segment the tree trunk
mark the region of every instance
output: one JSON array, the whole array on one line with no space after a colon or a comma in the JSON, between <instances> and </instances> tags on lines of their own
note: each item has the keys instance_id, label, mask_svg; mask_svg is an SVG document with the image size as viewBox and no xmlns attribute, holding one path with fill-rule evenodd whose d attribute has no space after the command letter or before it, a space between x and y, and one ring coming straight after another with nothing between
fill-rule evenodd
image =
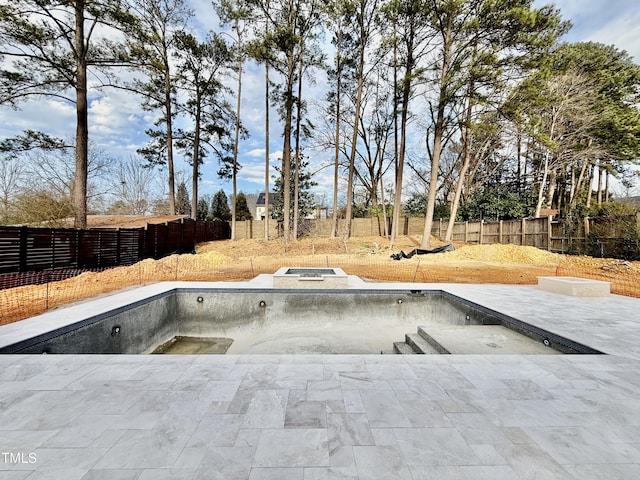
<instances>
[{"instance_id":1,"label":"tree trunk","mask_svg":"<svg viewBox=\"0 0 640 480\"><path fill-rule=\"evenodd\" d=\"M88 166L88 114L87 91L87 68L86 55L87 51L84 40L84 20L85 0L77 0L75 6L75 44L77 69L76 88L76 113L77 117L76 134L75 165L75 170L73 191L74 223L75 228L87 228L87 188Z\"/></svg>"},{"instance_id":2,"label":"tree trunk","mask_svg":"<svg viewBox=\"0 0 640 480\"><path fill-rule=\"evenodd\" d=\"M518 130L517 134L516 145L516 149L517 171L516 176L517 182L517 186L516 186L518 194L521 194L523 189L523 183L522 179L523 179L521 162L522 160L522 133Z\"/></svg>"},{"instance_id":3,"label":"tree trunk","mask_svg":"<svg viewBox=\"0 0 640 480\"><path fill-rule=\"evenodd\" d=\"M296 121L295 142L295 161L294 184L294 201L293 224L293 239L297 241L298 235L299 211L299 197L300 155L300 133L301 123L302 105L301 101L302 89L303 63L302 53L299 60L298 79L298 87L296 107L297 111ZM301 39L300 52L304 52L304 44Z\"/></svg>"},{"instance_id":4,"label":"tree trunk","mask_svg":"<svg viewBox=\"0 0 640 480\"><path fill-rule=\"evenodd\" d=\"M585 170L587 162L583 160L580 169L580 171L576 177L577 164L574 163L571 170L571 184L569 189L568 208L571 211L575 205L575 200L580 189L582 183Z\"/></svg>"},{"instance_id":5,"label":"tree trunk","mask_svg":"<svg viewBox=\"0 0 640 480\"><path fill-rule=\"evenodd\" d=\"M469 167L471 159L471 137L472 133L471 129L472 113L473 108L472 99L472 95L474 88L474 79L471 77L469 84L467 105L464 132L464 143L463 164L460 170L453 201L450 210L450 216L445 236L445 241L451 241L452 234L463 187L467 171ZM518 171L519 169L519 151L518 153Z\"/></svg>"},{"instance_id":6,"label":"tree trunk","mask_svg":"<svg viewBox=\"0 0 640 480\"><path fill-rule=\"evenodd\" d=\"M291 142L292 122L293 100L293 85L295 64L293 56L293 52L290 52L288 60L287 79L285 91L285 113L284 130L282 167L283 181L283 232L285 244L290 240L290 224L291 204L290 200L291 184L290 178L291 168Z\"/></svg>"},{"instance_id":7,"label":"tree trunk","mask_svg":"<svg viewBox=\"0 0 640 480\"><path fill-rule=\"evenodd\" d=\"M398 127L398 94L397 87L398 83L397 46L397 41L396 37L397 33L397 26L394 16L394 31L393 54L393 98L394 142L394 159L396 178L396 185L393 186L397 188L397 178L399 167L399 150ZM391 241L393 245L393 240L396 236L399 220L399 212L400 204L397 204L394 197L394 207L392 212L391 227L391 231L387 233ZM398 208L398 217L396 217L396 208Z\"/></svg>"},{"instance_id":8,"label":"tree trunk","mask_svg":"<svg viewBox=\"0 0 640 480\"><path fill-rule=\"evenodd\" d=\"M237 193L237 167L240 127L241 101L242 79L243 68L242 47L240 36L239 23L237 19L235 22L235 29L238 35L238 53L239 57L238 62L238 73L237 96L235 131L233 160L232 179L232 185L233 195L231 212L232 216L231 233L231 240L236 240L236 215Z\"/></svg>"},{"instance_id":9,"label":"tree trunk","mask_svg":"<svg viewBox=\"0 0 640 480\"><path fill-rule=\"evenodd\" d=\"M269 161L270 163L269 154L269 69L268 62L265 62L265 182L264 180L265 188L265 195L264 199L265 205L264 234L264 241L268 243L269 237L269 187L270 183L269 178Z\"/></svg>"},{"instance_id":10,"label":"tree trunk","mask_svg":"<svg viewBox=\"0 0 640 480\"><path fill-rule=\"evenodd\" d=\"M602 163L602 160L599 161L598 174L597 196L597 205L600 206L602 205L603 179L604 167Z\"/></svg>"},{"instance_id":11,"label":"tree trunk","mask_svg":"<svg viewBox=\"0 0 640 480\"><path fill-rule=\"evenodd\" d=\"M383 232L385 238L389 238L388 220L387 219L386 205L384 191L384 186L383 175L380 181L380 195L382 207L383 225Z\"/></svg>"},{"instance_id":12,"label":"tree trunk","mask_svg":"<svg viewBox=\"0 0 640 480\"><path fill-rule=\"evenodd\" d=\"M549 171L549 160L550 152L547 150L545 153L544 166L538 194L538 197L534 217L536 218L540 217L540 215L544 199L544 191Z\"/></svg>"},{"instance_id":13,"label":"tree trunk","mask_svg":"<svg viewBox=\"0 0 640 480\"><path fill-rule=\"evenodd\" d=\"M402 195L403 173L407 136L408 107L410 96L411 83L413 72L414 61L413 54L413 47L414 35L411 31L407 41L407 61L405 75L403 80L402 103L402 108L400 126L400 139L398 147L398 153L396 171L396 176L394 206L391 235L393 239L397 239L399 235L400 216L402 205L401 199ZM394 55L396 54L394 49ZM394 59L394 65L396 60Z\"/></svg>"},{"instance_id":14,"label":"tree trunk","mask_svg":"<svg viewBox=\"0 0 640 480\"><path fill-rule=\"evenodd\" d=\"M591 205L592 195L592 190L593 180L595 169L595 165L593 162L589 167L589 172L588 179L586 187L587 192L586 199L586 208L589 209Z\"/></svg>"},{"instance_id":15,"label":"tree trunk","mask_svg":"<svg viewBox=\"0 0 640 480\"><path fill-rule=\"evenodd\" d=\"M347 187L347 200L343 238L349 238L350 234L352 221L353 193L353 181L355 166L356 148L358 136L360 111L362 99L362 95L364 80L365 49L367 40L367 33L364 28L365 16L365 1L360 1L360 36L358 72L357 75L358 80L356 100L354 115L354 126L350 156L349 161L349 167Z\"/></svg>"},{"instance_id":16,"label":"tree trunk","mask_svg":"<svg viewBox=\"0 0 640 480\"><path fill-rule=\"evenodd\" d=\"M425 218L425 223L421 245L421 248L426 249L430 247L431 234L437 189L438 172L444 132L444 124L445 108L447 101L446 95L447 81L451 51L451 26L448 24L443 41L443 54L439 95L436 122L434 128L434 143L427 207Z\"/></svg>"},{"instance_id":17,"label":"tree trunk","mask_svg":"<svg viewBox=\"0 0 640 480\"><path fill-rule=\"evenodd\" d=\"M555 194L557 187L557 168L551 168L549 175L549 187L547 196L546 201L546 208L553 208L554 204L554 200Z\"/></svg>"},{"instance_id":18,"label":"tree trunk","mask_svg":"<svg viewBox=\"0 0 640 480\"><path fill-rule=\"evenodd\" d=\"M547 147L545 153L543 167L544 168L539 190L537 203L535 213L535 218L539 218L544 199L544 191L550 169L550 165L551 153ZM552 121L550 129L550 139L553 140L555 132L555 128L557 115L557 110L554 109L554 113L552 117Z\"/></svg>"},{"instance_id":19,"label":"tree trunk","mask_svg":"<svg viewBox=\"0 0 640 480\"><path fill-rule=\"evenodd\" d=\"M172 114L171 86L171 82L169 70L169 66L167 64L167 70L165 74L165 107L167 136L167 157L169 197L169 215L176 215L175 190L175 176L173 156L173 147Z\"/></svg>"},{"instance_id":20,"label":"tree trunk","mask_svg":"<svg viewBox=\"0 0 640 480\"><path fill-rule=\"evenodd\" d=\"M335 134L334 168L333 189L333 209L331 233L331 238L336 238L338 229L338 191L339 169L340 141L341 88L342 63L341 58L342 50L341 46L342 38L342 30L341 19L339 19L337 31L336 74L337 78L336 89L336 109L335 113L336 117Z\"/></svg>"},{"instance_id":21,"label":"tree trunk","mask_svg":"<svg viewBox=\"0 0 640 480\"><path fill-rule=\"evenodd\" d=\"M198 189L199 171L199 156L200 140L201 104L201 100L198 98L196 102L196 106L194 132L193 158L192 177L192 188L191 211L191 218L197 220Z\"/></svg>"}]
</instances>

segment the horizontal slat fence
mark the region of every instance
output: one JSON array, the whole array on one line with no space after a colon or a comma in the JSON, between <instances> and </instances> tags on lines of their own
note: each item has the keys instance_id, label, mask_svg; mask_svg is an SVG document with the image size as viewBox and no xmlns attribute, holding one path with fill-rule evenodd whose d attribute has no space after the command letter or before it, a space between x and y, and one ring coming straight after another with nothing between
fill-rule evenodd
<instances>
[{"instance_id":1,"label":"horizontal slat fence","mask_svg":"<svg viewBox=\"0 0 640 480\"><path fill-rule=\"evenodd\" d=\"M72 276L84 270L98 270L116 266L129 265L146 258L160 258L173 253L192 253L199 242L226 239L230 238L230 230L227 222L205 222L183 219L162 224L148 224L146 228L112 229L65 229L0 226L0 288L11 278L11 283L19 282L19 274L31 273L24 276L26 283L21 284L40 283L38 279L52 277L45 275L34 275L33 272L58 271L70 272L67 276Z\"/></svg>"}]
</instances>

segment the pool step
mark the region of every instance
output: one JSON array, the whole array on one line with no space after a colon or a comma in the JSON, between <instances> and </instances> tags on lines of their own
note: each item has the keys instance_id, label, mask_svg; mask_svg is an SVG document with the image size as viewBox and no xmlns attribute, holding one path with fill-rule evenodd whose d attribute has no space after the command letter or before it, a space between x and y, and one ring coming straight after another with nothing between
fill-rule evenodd
<instances>
[{"instance_id":1,"label":"pool step","mask_svg":"<svg viewBox=\"0 0 640 480\"><path fill-rule=\"evenodd\" d=\"M442 354L450 354L451 352L444 347L427 333L423 327L418 327L417 331L419 336L423 339L429 344L431 348L435 350L435 353Z\"/></svg>"},{"instance_id":2,"label":"pool step","mask_svg":"<svg viewBox=\"0 0 640 480\"><path fill-rule=\"evenodd\" d=\"M441 353L426 340L418 333L413 334L405 334L405 341L416 353L421 354L436 354Z\"/></svg>"},{"instance_id":3,"label":"pool step","mask_svg":"<svg viewBox=\"0 0 640 480\"><path fill-rule=\"evenodd\" d=\"M399 354L449 354L450 352L429 335L422 327L418 327L417 333L409 334L405 334L405 342L393 342L393 352Z\"/></svg>"},{"instance_id":4,"label":"pool step","mask_svg":"<svg viewBox=\"0 0 640 480\"><path fill-rule=\"evenodd\" d=\"M414 354L416 353L411 346L404 342L395 342L394 341L393 346L394 353L401 354Z\"/></svg>"}]
</instances>

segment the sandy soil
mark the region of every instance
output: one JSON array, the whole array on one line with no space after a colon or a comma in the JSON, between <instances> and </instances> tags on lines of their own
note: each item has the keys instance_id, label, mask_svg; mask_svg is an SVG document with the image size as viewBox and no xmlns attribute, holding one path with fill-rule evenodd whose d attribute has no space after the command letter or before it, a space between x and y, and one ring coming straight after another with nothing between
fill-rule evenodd
<instances>
[{"instance_id":1,"label":"sandy soil","mask_svg":"<svg viewBox=\"0 0 640 480\"><path fill-rule=\"evenodd\" d=\"M89 215L87 218L88 228L132 228L145 227L147 223L154 224L164 223L170 221L178 220L185 217L184 215L158 215L148 216L126 215ZM73 219L69 219L64 226L73 227Z\"/></svg>"},{"instance_id":2,"label":"sandy soil","mask_svg":"<svg viewBox=\"0 0 640 480\"><path fill-rule=\"evenodd\" d=\"M195 255L175 255L158 260L148 259L126 267L120 267L98 273L88 272L73 278L45 285L22 287L0 291L0 324L13 322L71 302L134 286L161 281L182 280L216 281L250 279L261 273L272 273L282 266L331 266L343 268L347 273L357 275L371 281L400 281L474 283L535 284L539 275L565 275L599 279L612 282L612 292L640 297L640 262L561 255L533 248L508 245L473 245L455 244L455 251L430 255L416 256L398 261L391 259L391 254L403 250L407 253L420 245L420 237L402 237L392 244L383 237L356 237L344 243L341 239L307 238L285 244L282 239L274 239L267 243L261 240L216 241L199 245ZM431 247L444 244L434 240Z\"/></svg>"}]
</instances>

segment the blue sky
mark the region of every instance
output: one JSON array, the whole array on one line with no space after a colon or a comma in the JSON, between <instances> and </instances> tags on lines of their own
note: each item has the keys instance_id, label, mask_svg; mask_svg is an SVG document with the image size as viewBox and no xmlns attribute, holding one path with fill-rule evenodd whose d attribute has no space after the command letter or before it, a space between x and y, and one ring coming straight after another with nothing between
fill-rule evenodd
<instances>
[{"instance_id":1,"label":"blue sky","mask_svg":"<svg viewBox=\"0 0 640 480\"><path fill-rule=\"evenodd\" d=\"M574 27L566 37L567 41L596 41L607 44L611 44L630 53L636 60L640 62L640 6L633 0L563 0L554 2L561 10L564 18L573 21ZM132 154L146 142L145 129L154 122L155 116L140 109L139 99L121 91L108 90L101 92L94 91L91 97L90 110L90 136L98 144L106 148L113 156L125 158ZM243 79L242 118L251 135L247 140L241 141L239 159L243 167L238 176L238 188L246 193L257 193L264 187L264 68L247 62ZM0 109L0 138L14 135L27 128L43 131L64 138L73 138L75 116L74 107L52 99L42 99L22 104L20 110ZM212 194L221 188L230 193L230 183L217 178L218 164L212 159L203 166L200 194ZM202 30L219 29L217 19L212 9L210 0L189 0L196 13L194 24ZM279 165L277 158L282 148L281 127L278 121L276 109L272 108L270 151L273 165ZM320 170L313 179L319 184L317 191L331 199L332 179L332 169L326 168ZM313 171L330 162L331 152L307 152L312 156ZM317 85L305 87L309 93L319 95L323 90L324 76L316 74ZM189 174L190 168L179 157L176 168ZM533 5L539 6L550 3L536 0Z\"/></svg>"}]
</instances>

